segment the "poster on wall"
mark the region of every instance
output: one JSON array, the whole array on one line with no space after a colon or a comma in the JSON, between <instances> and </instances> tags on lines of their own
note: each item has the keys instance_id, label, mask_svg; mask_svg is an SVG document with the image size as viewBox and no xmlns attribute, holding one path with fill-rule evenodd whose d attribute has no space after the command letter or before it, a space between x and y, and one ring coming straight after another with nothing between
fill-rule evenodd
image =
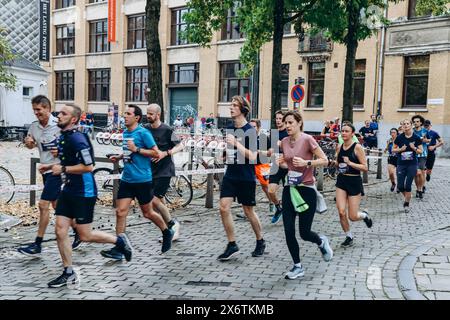
<instances>
[{"instance_id":1,"label":"poster on wall","mask_svg":"<svg viewBox=\"0 0 450 320\"><path fill-rule=\"evenodd\" d=\"M40 0L39 13L40 21L40 25L39 60L49 62L50 45L50 0Z\"/></svg>"}]
</instances>

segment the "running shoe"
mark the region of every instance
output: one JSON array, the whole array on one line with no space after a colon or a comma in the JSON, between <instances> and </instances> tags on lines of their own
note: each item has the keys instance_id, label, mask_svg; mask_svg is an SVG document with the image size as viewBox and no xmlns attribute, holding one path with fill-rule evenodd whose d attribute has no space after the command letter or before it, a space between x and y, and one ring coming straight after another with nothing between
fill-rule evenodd
<instances>
[{"instance_id":1,"label":"running shoe","mask_svg":"<svg viewBox=\"0 0 450 320\"><path fill-rule=\"evenodd\" d=\"M363 220L368 228L371 228L373 224L373 222L371 218L369 216L367 212L368 211L364 211L362 212L366 213L366 218L363 219Z\"/></svg>"},{"instance_id":2,"label":"running shoe","mask_svg":"<svg viewBox=\"0 0 450 320\"><path fill-rule=\"evenodd\" d=\"M403 205L405 213L409 213L410 209L409 204L410 203L404 202L404 205Z\"/></svg>"},{"instance_id":3,"label":"running shoe","mask_svg":"<svg viewBox=\"0 0 450 320\"><path fill-rule=\"evenodd\" d=\"M123 242L123 246L121 247L117 246L117 248L124 256L127 262L131 261L132 257L133 249L131 243L129 239L125 233L122 233L118 235L118 238L121 238Z\"/></svg>"},{"instance_id":4,"label":"running shoe","mask_svg":"<svg viewBox=\"0 0 450 320\"><path fill-rule=\"evenodd\" d=\"M419 191L419 199L422 200L423 200L423 192Z\"/></svg>"},{"instance_id":5,"label":"running shoe","mask_svg":"<svg viewBox=\"0 0 450 320\"><path fill-rule=\"evenodd\" d=\"M263 256L266 247L266 243L264 239L263 241L259 242L257 241L255 250L252 253L252 257L258 257Z\"/></svg>"},{"instance_id":6,"label":"running shoe","mask_svg":"<svg viewBox=\"0 0 450 320\"><path fill-rule=\"evenodd\" d=\"M416 198L419 198L419 191L416 191Z\"/></svg>"},{"instance_id":7,"label":"running shoe","mask_svg":"<svg viewBox=\"0 0 450 320\"><path fill-rule=\"evenodd\" d=\"M319 246L319 248L322 254L324 261L328 262L329 261L332 259L333 255L333 251L329 243L329 241L327 237L323 235L319 237L323 240L322 241L323 247Z\"/></svg>"},{"instance_id":8,"label":"running shoe","mask_svg":"<svg viewBox=\"0 0 450 320\"><path fill-rule=\"evenodd\" d=\"M423 188L422 193L425 194L426 186L423 186Z\"/></svg>"},{"instance_id":9,"label":"running shoe","mask_svg":"<svg viewBox=\"0 0 450 320\"><path fill-rule=\"evenodd\" d=\"M341 247L344 247L345 248L353 246L354 242L353 244L353 239L347 236L344 241L344 242L341 243Z\"/></svg>"},{"instance_id":10,"label":"running shoe","mask_svg":"<svg viewBox=\"0 0 450 320\"><path fill-rule=\"evenodd\" d=\"M173 241L177 241L179 239L180 227L180 223L176 220L174 218L174 222L175 222L171 228L174 232L174 234L172 240Z\"/></svg>"},{"instance_id":11,"label":"running shoe","mask_svg":"<svg viewBox=\"0 0 450 320\"><path fill-rule=\"evenodd\" d=\"M394 192L396 185L394 182L391 186L390 191L393 192Z\"/></svg>"},{"instance_id":12,"label":"running shoe","mask_svg":"<svg viewBox=\"0 0 450 320\"><path fill-rule=\"evenodd\" d=\"M279 222L282 215L282 210L277 209L271 220L271 223L274 224L278 223Z\"/></svg>"},{"instance_id":13,"label":"running shoe","mask_svg":"<svg viewBox=\"0 0 450 320\"><path fill-rule=\"evenodd\" d=\"M229 242L223 254L221 254L218 258L218 260L222 261L226 261L238 255L240 251L239 250L239 246L238 248L237 244L233 245L232 246Z\"/></svg>"},{"instance_id":14,"label":"running shoe","mask_svg":"<svg viewBox=\"0 0 450 320\"><path fill-rule=\"evenodd\" d=\"M426 176L426 180L428 183L431 179L431 176L432 175L428 174Z\"/></svg>"},{"instance_id":15,"label":"running shoe","mask_svg":"<svg viewBox=\"0 0 450 320\"><path fill-rule=\"evenodd\" d=\"M172 229L166 229L169 231L165 233L163 233L163 238L161 252L164 253L170 250L171 248L172 240L174 236L175 231Z\"/></svg>"},{"instance_id":16,"label":"running shoe","mask_svg":"<svg viewBox=\"0 0 450 320\"><path fill-rule=\"evenodd\" d=\"M24 247L18 248L18 252L28 256L32 256L34 257L39 256L42 250L41 245L36 244L35 242Z\"/></svg>"},{"instance_id":17,"label":"running shoe","mask_svg":"<svg viewBox=\"0 0 450 320\"><path fill-rule=\"evenodd\" d=\"M60 276L53 280L48 283L48 287L51 288L57 288L61 287L66 286L69 284L75 284L79 283L79 279L76 273L73 270L73 272L69 274L65 272L63 272Z\"/></svg>"},{"instance_id":18,"label":"running shoe","mask_svg":"<svg viewBox=\"0 0 450 320\"><path fill-rule=\"evenodd\" d=\"M75 232L74 239L72 243L72 250L75 250L73 251L80 249L84 244L80 239L80 238L77 232Z\"/></svg>"},{"instance_id":19,"label":"running shoe","mask_svg":"<svg viewBox=\"0 0 450 320\"><path fill-rule=\"evenodd\" d=\"M298 267L294 265L292 269L287 273L286 272L285 279L293 280L299 277L303 277L304 275L304 271L303 267Z\"/></svg>"},{"instance_id":20,"label":"running shoe","mask_svg":"<svg viewBox=\"0 0 450 320\"><path fill-rule=\"evenodd\" d=\"M103 257L108 258L119 261L123 259L124 256L120 249L116 246L111 249L105 250L103 250L100 252Z\"/></svg>"}]
</instances>

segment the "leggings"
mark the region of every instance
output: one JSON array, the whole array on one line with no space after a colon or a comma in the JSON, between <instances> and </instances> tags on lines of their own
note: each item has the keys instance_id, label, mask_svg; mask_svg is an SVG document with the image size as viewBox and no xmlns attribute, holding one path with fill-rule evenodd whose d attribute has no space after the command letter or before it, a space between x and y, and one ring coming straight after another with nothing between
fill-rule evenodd
<instances>
[{"instance_id":1,"label":"leggings","mask_svg":"<svg viewBox=\"0 0 450 320\"><path fill-rule=\"evenodd\" d=\"M311 231L312 222L315 214L317 197L316 192L314 189L306 187L298 187L297 189L302 197L309 207L307 211L300 213L295 212L294 208L291 201L289 185L283 188L282 204L283 202L283 221L287 245L292 258L295 264L300 262L299 246L295 234L295 222L297 215L299 218L299 225L300 235L303 240L315 243L319 246L322 242L321 238L315 232Z\"/></svg>"},{"instance_id":2,"label":"leggings","mask_svg":"<svg viewBox=\"0 0 450 320\"><path fill-rule=\"evenodd\" d=\"M412 190L412 183L416 175L418 166L416 162L412 164L406 165L398 165L397 168L397 187L400 192L411 192Z\"/></svg>"}]
</instances>

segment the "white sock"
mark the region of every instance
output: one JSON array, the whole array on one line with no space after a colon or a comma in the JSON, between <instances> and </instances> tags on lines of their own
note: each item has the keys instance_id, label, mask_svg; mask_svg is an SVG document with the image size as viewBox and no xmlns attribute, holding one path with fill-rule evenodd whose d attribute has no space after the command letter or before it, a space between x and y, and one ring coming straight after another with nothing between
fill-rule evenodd
<instances>
[{"instance_id":1,"label":"white sock","mask_svg":"<svg viewBox=\"0 0 450 320\"><path fill-rule=\"evenodd\" d=\"M353 237L351 231L349 231L345 233L346 235L346 237L348 237L352 239L353 239Z\"/></svg>"},{"instance_id":2,"label":"white sock","mask_svg":"<svg viewBox=\"0 0 450 320\"><path fill-rule=\"evenodd\" d=\"M359 217L360 215L361 219L365 219L367 217L367 213L365 212L359 212Z\"/></svg>"},{"instance_id":3,"label":"white sock","mask_svg":"<svg viewBox=\"0 0 450 320\"><path fill-rule=\"evenodd\" d=\"M301 263L296 263L298 264L294 264L294 266L301 268L302 268L302 267Z\"/></svg>"}]
</instances>

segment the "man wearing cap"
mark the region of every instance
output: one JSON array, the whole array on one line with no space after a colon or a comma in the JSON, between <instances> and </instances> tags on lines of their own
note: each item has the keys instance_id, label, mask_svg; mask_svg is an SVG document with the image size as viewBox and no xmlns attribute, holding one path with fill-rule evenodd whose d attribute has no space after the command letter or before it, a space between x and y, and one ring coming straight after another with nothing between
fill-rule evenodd
<instances>
[{"instance_id":1,"label":"man wearing cap","mask_svg":"<svg viewBox=\"0 0 450 320\"><path fill-rule=\"evenodd\" d=\"M430 142L428 146L428 153L426 163L426 181L430 181L431 177L432 170L434 166L436 155L435 153L436 149L444 145L444 141L436 131L432 130L432 125L430 120L425 120L424 124L424 128L429 131L428 132L428 136L430 140Z\"/></svg>"}]
</instances>

